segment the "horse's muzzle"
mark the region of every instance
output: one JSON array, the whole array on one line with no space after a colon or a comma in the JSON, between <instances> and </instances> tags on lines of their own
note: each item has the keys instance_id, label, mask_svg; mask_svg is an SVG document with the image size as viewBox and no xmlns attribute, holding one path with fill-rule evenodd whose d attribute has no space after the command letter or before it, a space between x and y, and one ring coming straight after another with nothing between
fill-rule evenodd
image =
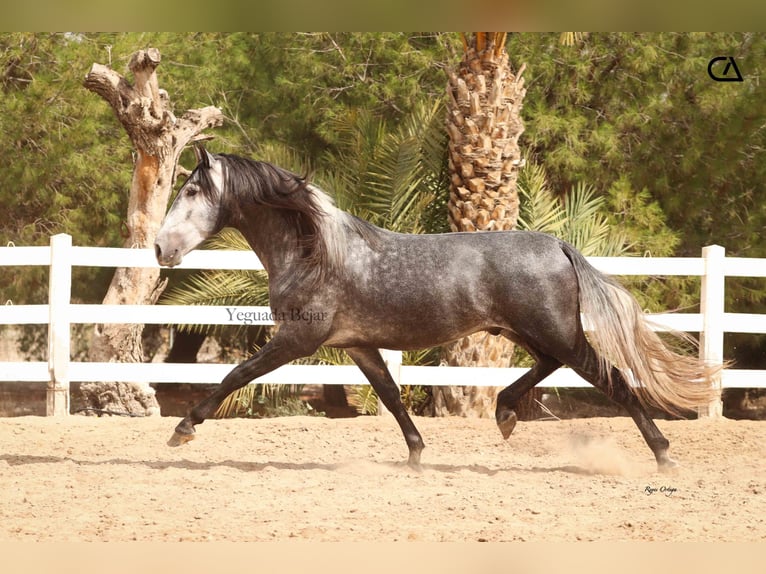
<instances>
[{"instance_id":1,"label":"horse's muzzle","mask_svg":"<svg viewBox=\"0 0 766 574\"><path fill-rule=\"evenodd\" d=\"M155 254L159 265L173 268L181 262L182 257L178 249L173 250L168 252L163 250L159 243L155 243Z\"/></svg>"}]
</instances>

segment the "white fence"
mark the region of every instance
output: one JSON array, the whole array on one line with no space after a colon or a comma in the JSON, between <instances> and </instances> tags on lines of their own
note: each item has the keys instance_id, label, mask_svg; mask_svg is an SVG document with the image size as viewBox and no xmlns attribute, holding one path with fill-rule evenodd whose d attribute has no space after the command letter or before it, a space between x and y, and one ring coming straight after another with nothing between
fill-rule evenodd
<instances>
[{"instance_id":1,"label":"white fence","mask_svg":"<svg viewBox=\"0 0 766 574\"><path fill-rule=\"evenodd\" d=\"M158 267L152 249L97 248L72 246L70 236L62 234L51 237L50 247L0 247L0 267L36 265L50 267L48 305L0 305L0 325L49 324L48 362L0 362L0 381L27 381L46 382L48 386L48 414L67 414L70 381L119 381L217 383L234 367L230 364L112 363L74 362L70 356L70 326L76 323L195 324L271 324L268 307L87 305L71 303L71 271L74 266L112 267ZM700 276L702 283L700 313L671 313L651 315L658 328L700 333L700 357L713 364L723 362L723 337L725 332L766 333L766 315L727 313L724 309L725 277L766 277L766 259L726 258L723 246L704 247L701 258L588 258L598 269L613 275ZM386 351L384 355L394 378L401 385L451 385L506 386L524 373L525 369L505 368L422 367L401 365L401 353ZM300 383L362 385L368 383L356 366L320 366L286 365L261 378L257 382L296 384ZM186 256L179 269L263 269L252 251L194 251ZM766 370L725 369L720 382L722 387L766 387ZM573 387L589 385L569 369L560 369L540 384L544 387ZM719 415L721 406L719 401L708 409L707 415Z\"/></svg>"}]
</instances>

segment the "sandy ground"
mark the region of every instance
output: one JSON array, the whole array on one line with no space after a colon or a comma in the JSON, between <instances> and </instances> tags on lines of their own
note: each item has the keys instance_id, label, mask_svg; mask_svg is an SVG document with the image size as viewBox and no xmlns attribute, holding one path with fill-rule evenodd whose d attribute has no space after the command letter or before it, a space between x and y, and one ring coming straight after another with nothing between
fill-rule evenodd
<instances>
[{"instance_id":1,"label":"sandy ground","mask_svg":"<svg viewBox=\"0 0 766 574\"><path fill-rule=\"evenodd\" d=\"M522 541L631 540L766 541L766 421L658 421L671 443L671 453L683 466L671 476L657 473L653 457L630 419L622 417L519 423L509 442L503 441L491 420L416 418L427 445L422 474L405 467L406 446L391 416L333 420L316 417L212 421L198 427L198 439L178 449L165 446L177 418L128 419L73 416L63 420L35 417L0 419L0 541L172 541L187 540L246 541L303 539L314 541Z\"/></svg>"}]
</instances>

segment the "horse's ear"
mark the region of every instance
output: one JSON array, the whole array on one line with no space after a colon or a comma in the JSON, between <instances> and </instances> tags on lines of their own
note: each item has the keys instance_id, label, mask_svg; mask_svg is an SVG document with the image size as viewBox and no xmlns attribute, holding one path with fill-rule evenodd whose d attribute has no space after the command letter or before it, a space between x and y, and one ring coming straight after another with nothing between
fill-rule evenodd
<instances>
[{"instance_id":1,"label":"horse's ear","mask_svg":"<svg viewBox=\"0 0 766 574\"><path fill-rule=\"evenodd\" d=\"M205 161L204 159L205 166L209 168L215 161L217 161L214 156L205 149L203 147L203 151L205 156Z\"/></svg>"},{"instance_id":2,"label":"horse's ear","mask_svg":"<svg viewBox=\"0 0 766 574\"><path fill-rule=\"evenodd\" d=\"M196 162L201 165L205 168L209 168L210 164L214 157L206 150L202 144L196 144L193 146L195 157Z\"/></svg>"}]
</instances>

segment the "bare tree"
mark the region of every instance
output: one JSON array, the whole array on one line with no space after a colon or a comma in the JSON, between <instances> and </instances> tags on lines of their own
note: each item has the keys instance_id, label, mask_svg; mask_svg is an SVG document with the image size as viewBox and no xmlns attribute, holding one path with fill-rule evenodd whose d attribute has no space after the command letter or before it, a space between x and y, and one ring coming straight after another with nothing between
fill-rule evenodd
<instances>
[{"instance_id":1,"label":"bare tree","mask_svg":"<svg viewBox=\"0 0 766 574\"><path fill-rule=\"evenodd\" d=\"M133 85L116 71L105 65L94 63L84 82L84 87L107 100L135 148L135 162L129 198L125 247L136 248L151 247L164 215L173 185L180 153L188 143L200 138L203 131L223 124L223 114L219 108L212 106L189 110L179 118L174 115L168 93L160 88L156 71L161 59L159 50L151 48L136 52L130 58L128 67L135 80ZM133 414L159 414L159 405L149 384L104 382L83 385L83 401L87 407L124 411ZM143 325L105 324L97 326L89 354L91 361L143 362L142 337ZM117 268L103 303L108 304L154 304L164 288L158 268Z\"/></svg>"}]
</instances>

